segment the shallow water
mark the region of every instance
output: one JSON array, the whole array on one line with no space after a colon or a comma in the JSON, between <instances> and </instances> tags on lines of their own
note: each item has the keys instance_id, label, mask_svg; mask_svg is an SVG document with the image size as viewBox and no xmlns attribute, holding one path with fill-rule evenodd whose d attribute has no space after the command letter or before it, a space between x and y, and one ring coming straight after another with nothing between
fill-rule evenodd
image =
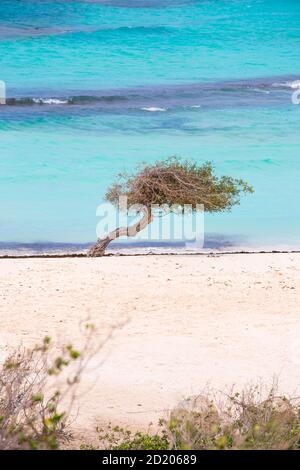
<instances>
[{"instance_id":1,"label":"shallow water","mask_svg":"<svg viewBox=\"0 0 300 470\"><path fill-rule=\"evenodd\" d=\"M94 240L97 221L95 210L101 202L107 186L118 172L131 169L141 161L149 162L172 155L194 158L198 161L214 160L217 172L244 178L254 186L255 194L242 198L241 205L229 213L205 217L206 244L215 239L215 246L282 247L299 248L300 210L298 201L300 168L299 157L299 129L300 107L291 103L294 81L300 79L299 61L300 3L295 0L162 1L28 1L2 0L0 6L0 79L6 82L8 99L6 106L0 106L0 241L25 243L47 242L86 243Z\"/></svg>"}]
</instances>

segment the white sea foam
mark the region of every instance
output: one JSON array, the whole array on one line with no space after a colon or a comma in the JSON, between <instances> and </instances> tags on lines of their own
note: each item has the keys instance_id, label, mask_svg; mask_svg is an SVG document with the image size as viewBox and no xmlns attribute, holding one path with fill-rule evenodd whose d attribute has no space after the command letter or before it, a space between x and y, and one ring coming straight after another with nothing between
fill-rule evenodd
<instances>
[{"instance_id":1,"label":"white sea foam","mask_svg":"<svg viewBox=\"0 0 300 470\"><path fill-rule=\"evenodd\" d=\"M292 82L287 82L287 86L288 86L293 89L297 89L300 88L300 80L296 80Z\"/></svg>"},{"instance_id":2,"label":"white sea foam","mask_svg":"<svg viewBox=\"0 0 300 470\"><path fill-rule=\"evenodd\" d=\"M155 107L145 107L140 109L150 112L164 112L168 109L165 108Z\"/></svg>"},{"instance_id":3,"label":"white sea foam","mask_svg":"<svg viewBox=\"0 0 300 470\"><path fill-rule=\"evenodd\" d=\"M54 98L34 98L33 101L34 103L39 104L50 104L48 105L54 104L52 105L67 104L68 102L68 100L62 100Z\"/></svg>"},{"instance_id":4,"label":"white sea foam","mask_svg":"<svg viewBox=\"0 0 300 470\"><path fill-rule=\"evenodd\" d=\"M294 81L283 82L273 83L272 86L275 87L280 87L296 89L300 88L300 80L296 80Z\"/></svg>"},{"instance_id":5,"label":"white sea foam","mask_svg":"<svg viewBox=\"0 0 300 470\"><path fill-rule=\"evenodd\" d=\"M270 91L261 89L259 88L253 88L253 91L266 94L270 94Z\"/></svg>"}]
</instances>

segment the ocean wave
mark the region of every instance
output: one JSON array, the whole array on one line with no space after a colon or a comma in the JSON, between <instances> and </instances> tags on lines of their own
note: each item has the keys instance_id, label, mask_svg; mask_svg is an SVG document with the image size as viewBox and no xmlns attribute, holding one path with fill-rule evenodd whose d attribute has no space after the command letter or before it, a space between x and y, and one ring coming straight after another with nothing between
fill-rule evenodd
<instances>
[{"instance_id":1,"label":"ocean wave","mask_svg":"<svg viewBox=\"0 0 300 470\"><path fill-rule=\"evenodd\" d=\"M101 5L108 6L126 8L134 8L143 9L141 8L157 9L171 7L181 6L181 5L197 3L197 0L83 0L84 2L89 3L101 3Z\"/></svg>"},{"instance_id":2,"label":"ocean wave","mask_svg":"<svg viewBox=\"0 0 300 470\"><path fill-rule=\"evenodd\" d=\"M24 106L43 105L63 105L68 104L68 99L50 98L41 98L22 97L18 98L7 98L6 101L6 105L9 106Z\"/></svg>"},{"instance_id":3,"label":"ocean wave","mask_svg":"<svg viewBox=\"0 0 300 470\"><path fill-rule=\"evenodd\" d=\"M105 103L112 103L127 100L126 96L109 95L105 96L79 95L78 96L64 97L28 97L6 98L6 105L11 106L22 106L45 105L87 105L104 102Z\"/></svg>"},{"instance_id":4,"label":"ocean wave","mask_svg":"<svg viewBox=\"0 0 300 470\"><path fill-rule=\"evenodd\" d=\"M268 90L261 89L257 88L253 88L253 91L256 92L261 93L270 94L270 91Z\"/></svg>"},{"instance_id":5,"label":"ocean wave","mask_svg":"<svg viewBox=\"0 0 300 470\"><path fill-rule=\"evenodd\" d=\"M137 35L154 34L164 34L172 32L174 28L170 26L150 25L148 26L112 26L108 25L98 26L85 26L55 27L21 26L12 27L0 25L0 40L6 40L39 37L45 37L67 35L83 35L84 37L87 35L93 35L97 38L101 39L103 37L107 38L107 35L127 35L131 36L135 34Z\"/></svg>"},{"instance_id":6,"label":"ocean wave","mask_svg":"<svg viewBox=\"0 0 300 470\"><path fill-rule=\"evenodd\" d=\"M32 101L37 104L45 104L52 105L67 104L68 102L68 100L64 100L53 98L44 98L46 99L40 98L33 98Z\"/></svg>"},{"instance_id":7,"label":"ocean wave","mask_svg":"<svg viewBox=\"0 0 300 470\"><path fill-rule=\"evenodd\" d=\"M27 96L8 97L5 103L9 106L37 107L44 106L54 107L71 106L92 107L100 109L116 111L129 110L141 110L149 112L163 112L182 108L206 108L250 106L258 106L290 103L286 90L300 89L300 81L293 77L281 77L280 81L275 78L200 83L177 85L157 85L123 89L97 90L87 92L83 91L60 94L50 93L40 93L36 97L33 91Z\"/></svg>"},{"instance_id":8,"label":"ocean wave","mask_svg":"<svg viewBox=\"0 0 300 470\"><path fill-rule=\"evenodd\" d=\"M142 110L150 112L164 112L168 110L166 108L156 107L144 107L140 109L142 109Z\"/></svg>"},{"instance_id":9,"label":"ocean wave","mask_svg":"<svg viewBox=\"0 0 300 470\"><path fill-rule=\"evenodd\" d=\"M276 82L271 85L274 87L279 88L283 88L296 89L300 88L300 80L292 80L294 81L280 82Z\"/></svg>"},{"instance_id":10,"label":"ocean wave","mask_svg":"<svg viewBox=\"0 0 300 470\"><path fill-rule=\"evenodd\" d=\"M145 32L150 33L152 32L157 33L161 33L168 32L174 29L175 28L163 26L158 26L152 25L154 26L126 26L110 27L106 27L100 28L93 31L101 32L105 32L112 31L120 33L121 32L128 32L132 33L133 32L142 33L144 34Z\"/></svg>"}]
</instances>

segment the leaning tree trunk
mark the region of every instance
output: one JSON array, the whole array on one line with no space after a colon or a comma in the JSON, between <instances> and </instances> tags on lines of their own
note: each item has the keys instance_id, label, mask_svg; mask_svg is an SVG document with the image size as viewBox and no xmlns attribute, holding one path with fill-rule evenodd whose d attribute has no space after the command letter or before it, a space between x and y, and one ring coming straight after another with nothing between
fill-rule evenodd
<instances>
[{"instance_id":1,"label":"leaning tree trunk","mask_svg":"<svg viewBox=\"0 0 300 470\"><path fill-rule=\"evenodd\" d=\"M150 209L148 210L145 209L143 212L143 216L141 220L132 226L118 228L108 234L105 238L101 239L99 238L94 246L88 251L87 256L90 257L100 257L104 255L107 247L111 241L119 237L124 236L132 237L145 228L153 219L153 217Z\"/></svg>"}]
</instances>

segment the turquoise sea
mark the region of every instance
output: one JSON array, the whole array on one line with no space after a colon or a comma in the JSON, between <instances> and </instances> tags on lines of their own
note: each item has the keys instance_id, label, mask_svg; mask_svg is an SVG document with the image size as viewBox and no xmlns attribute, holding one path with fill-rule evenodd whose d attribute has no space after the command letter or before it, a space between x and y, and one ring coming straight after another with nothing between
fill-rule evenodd
<instances>
[{"instance_id":1,"label":"turquoise sea","mask_svg":"<svg viewBox=\"0 0 300 470\"><path fill-rule=\"evenodd\" d=\"M130 170L142 161L150 162L172 155L193 158L199 161L214 160L217 173L242 177L255 187L255 194L245 197L231 213L205 216L206 247L299 248L300 218L299 190L300 176L300 106L292 103L291 96L300 77L300 0L69 0L0 0L0 78L7 86L7 105L0 105L0 248L33 247L40 249L92 242L96 236L96 208L101 202L107 186L121 170Z\"/></svg>"}]
</instances>

